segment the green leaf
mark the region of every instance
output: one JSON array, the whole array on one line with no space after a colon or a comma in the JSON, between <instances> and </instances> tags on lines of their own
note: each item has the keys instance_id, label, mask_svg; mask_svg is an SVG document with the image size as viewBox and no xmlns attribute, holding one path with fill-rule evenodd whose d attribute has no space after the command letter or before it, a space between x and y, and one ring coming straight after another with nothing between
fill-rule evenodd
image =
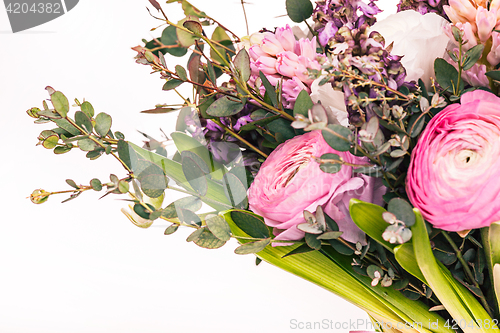
<instances>
[{"instance_id":1,"label":"green leaf","mask_svg":"<svg viewBox=\"0 0 500 333\"><path fill-rule=\"evenodd\" d=\"M338 151L348 151L351 146L352 132L347 128L343 126L337 124L336 124L326 126L330 130L323 129L322 134L324 139L329 146Z\"/></svg>"},{"instance_id":2,"label":"green leaf","mask_svg":"<svg viewBox=\"0 0 500 333\"><path fill-rule=\"evenodd\" d=\"M136 203L133 208L134 212L142 218L147 219L149 219L150 215L150 212L142 205L138 203ZM154 211L154 207L152 205L148 204L146 204L148 207Z\"/></svg>"},{"instance_id":3,"label":"green leaf","mask_svg":"<svg viewBox=\"0 0 500 333\"><path fill-rule=\"evenodd\" d=\"M186 224L193 225L201 225L201 221L200 217L193 212L189 210L180 208L181 209L177 209L177 212L179 220Z\"/></svg>"},{"instance_id":4,"label":"green leaf","mask_svg":"<svg viewBox=\"0 0 500 333\"><path fill-rule=\"evenodd\" d=\"M180 45L187 48L195 43L195 40L199 38L192 33L176 28L177 40ZM179 23L176 23L181 26L183 26L184 22L189 21L197 21L199 20L195 17L187 17L177 22Z\"/></svg>"},{"instance_id":5,"label":"green leaf","mask_svg":"<svg viewBox=\"0 0 500 333\"><path fill-rule=\"evenodd\" d=\"M203 32L203 30L202 26L198 21L190 20L186 20L183 24L183 26L193 33L198 36L201 36Z\"/></svg>"},{"instance_id":6,"label":"green leaf","mask_svg":"<svg viewBox=\"0 0 500 333\"><path fill-rule=\"evenodd\" d=\"M406 200L399 198L395 198L389 201L387 210L395 215L398 220L405 222L406 226L410 227L414 225L415 221L415 215L413 212L413 208Z\"/></svg>"},{"instance_id":7,"label":"green leaf","mask_svg":"<svg viewBox=\"0 0 500 333\"><path fill-rule=\"evenodd\" d=\"M216 249L222 247L226 242L219 239L214 235L213 235L211 231L206 228L202 228L203 232L195 239L193 241L195 244L203 248L210 249Z\"/></svg>"},{"instance_id":8,"label":"green leaf","mask_svg":"<svg viewBox=\"0 0 500 333\"><path fill-rule=\"evenodd\" d=\"M65 146L59 146L54 148L54 153L57 154L63 154L69 152L72 148L73 147Z\"/></svg>"},{"instance_id":9,"label":"green leaf","mask_svg":"<svg viewBox=\"0 0 500 333\"><path fill-rule=\"evenodd\" d=\"M382 235L385 230L389 225L382 217L382 213L386 211L385 209L380 206L355 199L351 199L349 209L351 217L355 224L370 237L392 252L396 244L391 244L383 240Z\"/></svg>"},{"instance_id":10,"label":"green leaf","mask_svg":"<svg viewBox=\"0 0 500 333\"><path fill-rule=\"evenodd\" d=\"M494 71L489 71L485 73L485 75L491 78L496 81L500 81L500 70L492 70Z\"/></svg>"},{"instance_id":11,"label":"green leaf","mask_svg":"<svg viewBox=\"0 0 500 333\"><path fill-rule=\"evenodd\" d=\"M162 168L151 162L142 159L138 159L135 165L132 165L132 170L140 183L141 191L147 196L151 198L156 198L160 197L168 186L168 179L165 175Z\"/></svg>"},{"instance_id":12,"label":"green leaf","mask_svg":"<svg viewBox=\"0 0 500 333\"><path fill-rule=\"evenodd\" d=\"M93 141L91 139L85 138L86 139L82 139L78 140L78 146L82 151L86 151L89 152L94 150L97 148L97 144Z\"/></svg>"},{"instance_id":13,"label":"green leaf","mask_svg":"<svg viewBox=\"0 0 500 333\"><path fill-rule=\"evenodd\" d=\"M214 216L210 218L207 218L205 221L206 225L213 235L222 241L227 241L231 238L230 234L231 230L228 224L225 219L219 216Z\"/></svg>"},{"instance_id":14,"label":"green leaf","mask_svg":"<svg viewBox=\"0 0 500 333\"><path fill-rule=\"evenodd\" d=\"M278 108L279 106L277 95L275 89L262 71L259 71L259 76L261 79L262 83L264 86L267 94L270 99L274 107Z\"/></svg>"},{"instance_id":15,"label":"green leaf","mask_svg":"<svg viewBox=\"0 0 500 333\"><path fill-rule=\"evenodd\" d=\"M170 79L163 85L162 90L166 91L174 89L181 85L183 83L184 83L183 81L175 79Z\"/></svg>"},{"instance_id":16,"label":"green leaf","mask_svg":"<svg viewBox=\"0 0 500 333\"><path fill-rule=\"evenodd\" d=\"M176 27L169 25L168 27L163 30L160 40L162 44L170 46L175 45L179 45L179 47L167 48L166 48L161 51L169 53L174 56L179 57L183 56L187 53L188 49L183 47L182 46L178 44L177 37L177 31Z\"/></svg>"},{"instance_id":17,"label":"green leaf","mask_svg":"<svg viewBox=\"0 0 500 333\"><path fill-rule=\"evenodd\" d=\"M234 97L223 96L225 97L220 98L211 104L206 111L209 115L217 117L227 117L236 114L242 110L245 104L243 104L240 100Z\"/></svg>"},{"instance_id":18,"label":"green leaf","mask_svg":"<svg viewBox=\"0 0 500 333\"><path fill-rule=\"evenodd\" d=\"M208 166L204 163L202 159L195 154L188 151L184 151L181 153L182 165L182 169L185 177L188 182L191 186L198 194L202 196L206 195L208 188L208 184L206 176L208 172Z\"/></svg>"},{"instance_id":19,"label":"green leaf","mask_svg":"<svg viewBox=\"0 0 500 333\"><path fill-rule=\"evenodd\" d=\"M464 88L463 80L460 80L460 85L457 90L458 80L458 72L453 65L450 64L445 60L441 58L437 58L434 63L434 69L437 81L442 88L447 91L453 93L456 91L462 91Z\"/></svg>"},{"instance_id":20,"label":"green leaf","mask_svg":"<svg viewBox=\"0 0 500 333\"><path fill-rule=\"evenodd\" d=\"M250 61L249 56L245 48L242 48L235 57L233 61L233 63L235 67L238 71L239 72L239 76L244 82L248 81L251 75Z\"/></svg>"},{"instance_id":21,"label":"green leaf","mask_svg":"<svg viewBox=\"0 0 500 333\"><path fill-rule=\"evenodd\" d=\"M318 241L319 240L324 240L337 239L344 233L341 231L329 231L317 236Z\"/></svg>"},{"instance_id":22,"label":"green leaf","mask_svg":"<svg viewBox=\"0 0 500 333\"><path fill-rule=\"evenodd\" d=\"M271 132L271 133L276 134L278 133L282 135L284 141L288 140L294 137L295 136L295 132L293 128L291 126L291 122L288 120L281 118L276 119L276 120L269 122L268 127Z\"/></svg>"},{"instance_id":23,"label":"green leaf","mask_svg":"<svg viewBox=\"0 0 500 333\"><path fill-rule=\"evenodd\" d=\"M82 134L76 127L71 124L68 120L64 119L54 119L53 122L60 128L64 130L72 135L77 135Z\"/></svg>"},{"instance_id":24,"label":"green leaf","mask_svg":"<svg viewBox=\"0 0 500 333\"><path fill-rule=\"evenodd\" d=\"M213 85L216 85L216 76L213 64L210 62L208 62L207 65L208 76L211 82L215 84Z\"/></svg>"},{"instance_id":25,"label":"green leaf","mask_svg":"<svg viewBox=\"0 0 500 333\"><path fill-rule=\"evenodd\" d=\"M62 117L66 117L68 112L69 112L69 104L68 100L64 94L59 91L55 91L55 92L51 94L50 98L56 112Z\"/></svg>"},{"instance_id":26,"label":"green leaf","mask_svg":"<svg viewBox=\"0 0 500 333\"><path fill-rule=\"evenodd\" d=\"M313 249L306 244L302 244L301 246L297 247L293 250L284 255L282 258L284 258L288 256L314 251L314 249Z\"/></svg>"},{"instance_id":27,"label":"green leaf","mask_svg":"<svg viewBox=\"0 0 500 333\"><path fill-rule=\"evenodd\" d=\"M87 101L86 101L81 104L81 111L86 114L88 118L92 118L94 115L94 109L91 103Z\"/></svg>"},{"instance_id":28,"label":"green leaf","mask_svg":"<svg viewBox=\"0 0 500 333\"><path fill-rule=\"evenodd\" d=\"M180 65L176 65L175 68L176 73L182 81L186 81L188 80L187 75L187 73L185 69ZM166 90L165 88L164 90Z\"/></svg>"},{"instance_id":29,"label":"green leaf","mask_svg":"<svg viewBox=\"0 0 500 333\"><path fill-rule=\"evenodd\" d=\"M241 255L257 253L263 250L270 244L270 240L269 238L261 240L247 243L246 243L236 248L234 252Z\"/></svg>"},{"instance_id":30,"label":"green leaf","mask_svg":"<svg viewBox=\"0 0 500 333\"><path fill-rule=\"evenodd\" d=\"M174 233L178 230L179 226L178 224L173 224L166 228L165 232L164 230L164 235L170 235Z\"/></svg>"},{"instance_id":31,"label":"green leaf","mask_svg":"<svg viewBox=\"0 0 500 333\"><path fill-rule=\"evenodd\" d=\"M226 173L223 177L223 184L225 193L227 197L231 203L233 207L240 209L246 209L248 204L247 191L247 187L237 176L232 173Z\"/></svg>"},{"instance_id":32,"label":"green leaf","mask_svg":"<svg viewBox=\"0 0 500 333\"><path fill-rule=\"evenodd\" d=\"M439 265L434 256L432 251L426 226L421 214L417 209L413 209L417 220L412 228L413 237L412 240L414 251L418 265L429 286L457 323L464 319L466 323L475 322L484 323L486 319L492 322L490 317L474 296L454 278L446 267ZM494 325L490 325L494 328L486 329L483 325L483 329L473 329L469 327L464 328L464 332L493 332L499 329Z\"/></svg>"},{"instance_id":33,"label":"green leaf","mask_svg":"<svg viewBox=\"0 0 500 333\"><path fill-rule=\"evenodd\" d=\"M111 127L112 123L112 117L107 114L103 112L100 112L95 118L95 130L98 135L102 137L105 137L108 133Z\"/></svg>"},{"instance_id":34,"label":"green leaf","mask_svg":"<svg viewBox=\"0 0 500 333\"><path fill-rule=\"evenodd\" d=\"M77 189L81 188L71 179L66 179L66 183L72 187L76 189Z\"/></svg>"},{"instance_id":35,"label":"green leaf","mask_svg":"<svg viewBox=\"0 0 500 333\"><path fill-rule=\"evenodd\" d=\"M171 136L176 146L177 150L181 153L184 151L190 151L198 156L208 165L211 175L215 179L220 180L225 172L224 166L220 163L215 160L212 155L206 147L206 146L194 138L184 133L178 132L173 132Z\"/></svg>"},{"instance_id":36,"label":"green leaf","mask_svg":"<svg viewBox=\"0 0 500 333\"><path fill-rule=\"evenodd\" d=\"M465 53L465 59L462 66L464 71L471 69L476 62L481 58L483 50L484 50L484 46L483 44L480 44L476 45L470 49Z\"/></svg>"},{"instance_id":37,"label":"green leaf","mask_svg":"<svg viewBox=\"0 0 500 333\"><path fill-rule=\"evenodd\" d=\"M230 50L235 51L235 49L231 40L224 29L219 26L217 26L214 31L211 37L211 41L216 41L230 49ZM227 56L228 51L220 46L215 46L215 48L224 58L224 60L212 49L210 51L210 55L212 59L218 62L223 64L225 59L228 63L230 59Z\"/></svg>"},{"instance_id":38,"label":"green leaf","mask_svg":"<svg viewBox=\"0 0 500 333\"><path fill-rule=\"evenodd\" d=\"M342 167L342 164L341 159L339 155L335 154L327 153L329 154L324 154L320 157L322 161L321 160L320 166L320 170L327 173L332 173L330 174L336 173L340 171ZM332 160L332 162L328 162L324 160ZM338 164L337 162L333 161L338 161Z\"/></svg>"},{"instance_id":39,"label":"green leaf","mask_svg":"<svg viewBox=\"0 0 500 333\"><path fill-rule=\"evenodd\" d=\"M188 242L189 242L197 240L204 231L204 228L200 228L196 230L191 234L190 234L186 240Z\"/></svg>"},{"instance_id":40,"label":"green leaf","mask_svg":"<svg viewBox=\"0 0 500 333\"><path fill-rule=\"evenodd\" d=\"M321 240L319 240L317 239L317 235L306 233L305 236L305 240L307 245L313 249L316 250L320 250L321 248Z\"/></svg>"},{"instance_id":41,"label":"green leaf","mask_svg":"<svg viewBox=\"0 0 500 333\"><path fill-rule=\"evenodd\" d=\"M93 189L93 190L97 191L101 191L102 189L102 184L100 180L96 178L95 178L90 181L90 185Z\"/></svg>"},{"instance_id":42,"label":"green leaf","mask_svg":"<svg viewBox=\"0 0 500 333\"><path fill-rule=\"evenodd\" d=\"M308 110L312 108L314 104L309 94L306 90L302 90L298 95L294 106L293 112L293 116L295 117L300 114L307 118L308 118Z\"/></svg>"},{"instance_id":43,"label":"green leaf","mask_svg":"<svg viewBox=\"0 0 500 333\"><path fill-rule=\"evenodd\" d=\"M127 193L129 190L129 184L128 182L124 180L120 180L118 186L118 190L119 188L120 193Z\"/></svg>"},{"instance_id":44,"label":"green leaf","mask_svg":"<svg viewBox=\"0 0 500 333\"><path fill-rule=\"evenodd\" d=\"M58 135L54 134L55 135L51 135L44 140L42 144L43 147L47 149L52 149L57 146L59 139Z\"/></svg>"},{"instance_id":45,"label":"green leaf","mask_svg":"<svg viewBox=\"0 0 500 333\"><path fill-rule=\"evenodd\" d=\"M244 211L232 210L230 214L232 220L240 229L251 237L256 238L260 238L264 239L270 236L269 230L262 220L256 216L248 212Z\"/></svg>"},{"instance_id":46,"label":"green leaf","mask_svg":"<svg viewBox=\"0 0 500 333\"><path fill-rule=\"evenodd\" d=\"M286 0L286 10L288 15L293 22L299 23L304 21L312 15L313 11L313 6L310 0Z\"/></svg>"},{"instance_id":47,"label":"green leaf","mask_svg":"<svg viewBox=\"0 0 500 333\"><path fill-rule=\"evenodd\" d=\"M75 114L75 123L79 126L84 128L87 132L88 133L92 133L93 128L92 123L90 119L85 113L81 111L77 111Z\"/></svg>"}]
</instances>

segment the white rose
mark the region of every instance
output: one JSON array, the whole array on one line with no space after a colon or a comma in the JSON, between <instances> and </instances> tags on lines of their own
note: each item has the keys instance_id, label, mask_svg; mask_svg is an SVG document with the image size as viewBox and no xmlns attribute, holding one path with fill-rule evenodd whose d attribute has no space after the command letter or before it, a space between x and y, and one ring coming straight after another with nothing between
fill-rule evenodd
<instances>
[{"instance_id":1,"label":"white rose","mask_svg":"<svg viewBox=\"0 0 500 333\"><path fill-rule=\"evenodd\" d=\"M344 93L342 91L334 90L331 84L327 83L321 86L319 84L322 78L314 80L311 86L311 92L310 96L313 102L317 103L321 102L322 106L325 107L327 114L329 124L339 123L344 126L348 126L349 123L348 118L348 113L346 109Z\"/></svg>"},{"instance_id":2,"label":"white rose","mask_svg":"<svg viewBox=\"0 0 500 333\"><path fill-rule=\"evenodd\" d=\"M430 86L430 77L434 77L434 59L443 57L449 40L448 36L443 32L443 27L449 23L442 17L434 13L430 13L422 15L415 11L407 10L388 16L387 18L376 23L371 27L372 31L377 31L384 37L386 47L394 42L391 53L395 55L404 56L401 61L407 73L406 81L422 79L428 89Z\"/></svg>"}]
</instances>

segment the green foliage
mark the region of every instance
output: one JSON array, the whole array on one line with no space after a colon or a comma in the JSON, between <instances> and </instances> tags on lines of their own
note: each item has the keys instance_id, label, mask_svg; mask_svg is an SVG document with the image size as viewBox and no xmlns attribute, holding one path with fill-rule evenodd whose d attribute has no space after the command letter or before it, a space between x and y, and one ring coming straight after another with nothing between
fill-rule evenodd
<instances>
[{"instance_id":1,"label":"green foliage","mask_svg":"<svg viewBox=\"0 0 500 333\"><path fill-rule=\"evenodd\" d=\"M210 105L206 111L206 113L212 116L219 117L225 117L237 114L239 112L242 110L245 104L235 97L224 96L224 97L218 99Z\"/></svg>"},{"instance_id":2,"label":"green foliage","mask_svg":"<svg viewBox=\"0 0 500 333\"><path fill-rule=\"evenodd\" d=\"M312 15L313 11L313 6L310 0L286 0L286 7L287 13L290 18L293 22L299 23L306 20Z\"/></svg>"},{"instance_id":3,"label":"green foliage","mask_svg":"<svg viewBox=\"0 0 500 333\"><path fill-rule=\"evenodd\" d=\"M246 83L249 79L251 74L250 63L250 59L248 54L246 50L243 48L238 53L235 57L233 61L235 67L238 71L238 76Z\"/></svg>"},{"instance_id":4,"label":"green foliage","mask_svg":"<svg viewBox=\"0 0 500 333\"><path fill-rule=\"evenodd\" d=\"M434 69L436 77L436 80L442 88L446 91L453 93L457 91L462 91L464 88L464 83L460 78L458 72L453 65L450 64L445 60L441 58L437 58L434 63Z\"/></svg>"},{"instance_id":5,"label":"green foliage","mask_svg":"<svg viewBox=\"0 0 500 333\"><path fill-rule=\"evenodd\" d=\"M230 216L232 220L236 225L240 229L251 237L257 238L267 239L270 235L268 227L264 224L263 220L253 214L245 211L234 210L230 212Z\"/></svg>"},{"instance_id":6,"label":"green foliage","mask_svg":"<svg viewBox=\"0 0 500 333\"><path fill-rule=\"evenodd\" d=\"M328 125L327 128L322 130L322 134L324 139L329 146L338 151L347 151L351 148L352 132L347 128L336 124Z\"/></svg>"},{"instance_id":7,"label":"green foliage","mask_svg":"<svg viewBox=\"0 0 500 333\"><path fill-rule=\"evenodd\" d=\"M306 90L302 90L298 95L296 101L294 105L293 113L294 117L295 117L300 114L307 118L308 116L308 110L311 109L314 104L309 94Z\"/></svg>"}]
</instances>

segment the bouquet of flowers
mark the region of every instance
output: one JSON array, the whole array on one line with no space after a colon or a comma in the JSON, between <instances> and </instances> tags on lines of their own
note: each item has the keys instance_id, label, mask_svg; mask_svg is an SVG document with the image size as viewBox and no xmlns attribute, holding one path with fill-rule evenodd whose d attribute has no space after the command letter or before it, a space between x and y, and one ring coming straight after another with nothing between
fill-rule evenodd
<instances>
[{"instance_id":1,"label":"bouquet of flowers","mask_svg":"<svg viewBox=\"0 0 500 333\"><path fill-rule=\"evenodd\" d=\"M186 240L206 249L221 248L233 237L239 244L235 254L255 254L257 265L263 260L314 283L365 309L379 332L486 332L498 330L500 285L500 183L495 184L500 169L500 0L401 0L396 14L377 22L376 15L381 12L374 0L286 0L286 10L291 21L307 25L306 31L288 25L239 37L218 21L185 0L169 0L165 3L181 5L186 17L173 22L156 0L150 0L152 14L165 26L160 36L135 47L137 63L149 66L163 82L163 90L175 90L182 85L192 85L192 96L179 95L182 102L159 104L143 112L153 114L178 112L176 130L160 141L145 133L146 143L141 147L124 139L126 135L113 129L111 115L95 112L91 102L75 100L76 112L70 114L70 103L63 93L47 86L50 99L26 112L38 123L53 123L54 128L41 131L38 144L61 155L79 147L91 161L107 154L118 160L126 171L121 178L112 173L108 182L94 178L85 186L68 178L69 190L54 192L37 189L30 195L33 203L40 204L56 193L70 193L69 201L86 191L105 191L104 195L125 195L130 204L123 212L137 227L148 228L159 219L171 222L164 235L172 235L180 226L194 230ZM167 67L166 56L188 57L186 66ZM173 190L185 196L173 202L163 202ZM168 151L172 141L176 152Z\"/></svg>"}]
</instances>

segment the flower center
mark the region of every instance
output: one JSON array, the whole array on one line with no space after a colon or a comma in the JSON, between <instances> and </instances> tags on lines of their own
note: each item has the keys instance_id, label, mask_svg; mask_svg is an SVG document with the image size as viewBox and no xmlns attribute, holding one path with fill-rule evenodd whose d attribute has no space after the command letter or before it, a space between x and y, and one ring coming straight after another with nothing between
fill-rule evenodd
<instances>
[{"instance_id":1,"label":"flower center","mask_svg":"<svg viewBox=\"0 0 500 333\"><path fill-rule=\"evenodd\" d=\"M478 159L479 155L476 151L468 149L463 149L465 150L461 150L456 156L456 159L459 164L460 165L465 166L469 166L475 163Z\"/></svg>"}]
</instances>

